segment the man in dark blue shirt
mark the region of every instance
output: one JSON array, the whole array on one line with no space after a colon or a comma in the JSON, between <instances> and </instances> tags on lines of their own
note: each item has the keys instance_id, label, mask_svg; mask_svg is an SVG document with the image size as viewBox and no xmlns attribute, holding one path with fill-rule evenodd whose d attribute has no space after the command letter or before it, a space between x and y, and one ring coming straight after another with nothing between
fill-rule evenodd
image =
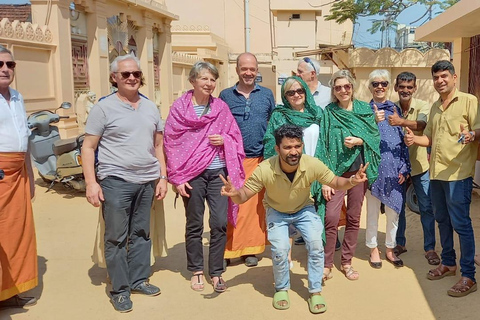
<instances>
[{"instance_id":1,"label":"man in dark blue shirt","mask_svg":"<svg viewBox=\"0 0 480 320\"><path fill-rule=\"evenodd\" d=\"M236 71L240 80L232 87L222 91L219 97L228 104L233 115L241 131L245 150L246 158L243 163L247 179L263 159L263 138L265 134L269 118L275 106L274 97L272 91L255 83L258 70L258 63L256 57L250 53L242 53L237 58ZM225 251L225 259L228 261L233 258L243 257L245 264L250 267L258 265L258 259L254 256L264 251L266 239L265 226L265 210L262 203L263 193L259 193L248 201L240 206L236 228L229 224L227 228L227 243Z\"/></svg>"}]
</instances>

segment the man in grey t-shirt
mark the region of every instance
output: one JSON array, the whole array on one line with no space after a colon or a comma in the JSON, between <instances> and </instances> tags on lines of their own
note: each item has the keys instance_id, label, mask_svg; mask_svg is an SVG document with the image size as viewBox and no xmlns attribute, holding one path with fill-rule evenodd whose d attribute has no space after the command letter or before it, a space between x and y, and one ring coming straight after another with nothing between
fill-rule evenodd
<instances>
[{"instance_id":1,"label":"man in grey t-shirt","mask_svg":"<svg viewBox=\"0 0 480 320\"><path fill-rule=\"evenodd\" d=\"M166 169L163 148L163 125L156 105L141 95L138 90L143 83L139 60L131 54L117 57L111 64L110 83L118 88L117 92L102 99L93 107L88 118L85 130L86 134L82 149L83 168L87 187L86 196L89 203L96 207L102 205L105 228L105 257L108 273L112 283L111 300L115 309L120 312L127 312L132 310L131 292L152 296L160 294L160 288L149 284L151 243L149 234L150 226L150 210L154 194L159 200L165 197L167 189ZM98 171L95 175L95 153L98 149ZM154 181L161 178L156 186Z\"/></svg>"}]
</instances>

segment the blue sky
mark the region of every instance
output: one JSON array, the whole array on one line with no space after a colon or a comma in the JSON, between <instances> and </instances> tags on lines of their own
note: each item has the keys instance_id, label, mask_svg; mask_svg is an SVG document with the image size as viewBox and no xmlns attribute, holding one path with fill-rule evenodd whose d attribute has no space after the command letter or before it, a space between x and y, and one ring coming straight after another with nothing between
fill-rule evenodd
<instances>
[{"instance_id":1,"label":"blue sky","mask_svg":"<svg viewBox=\"0 0 480 320\"><path fill-rule=\"evenodd\" d=\"M28 0L0 0L0 4L17 5L21 5L30 4L30 1Z\"/></svg>"},{"instance_id":2,"label":"blue sky","mask_svg":"<svg viewBox=\"0 0 480 320\"><path fill-rule=\"evenodd\" d=\"M358 19L358 23L356 24L354 33L353 38L353 42L356 47L366 47L378 49L380 45L381 39L381 32L372 35L367 29L371 28L372 19L380 19L380 16L373 16L371 17L363 17ZM398 24L399 23L408 25L419 26L426 21L426 17L413 24L412 23L421 17L425 12L426 8L420 5L416 5L409 8L400 14L397 20ZM391 33L390 37L393 47L394 43L395 37L394 33ZM440 13L438 8L432 11L434 17Z\"/></svg>"}]
</instances>

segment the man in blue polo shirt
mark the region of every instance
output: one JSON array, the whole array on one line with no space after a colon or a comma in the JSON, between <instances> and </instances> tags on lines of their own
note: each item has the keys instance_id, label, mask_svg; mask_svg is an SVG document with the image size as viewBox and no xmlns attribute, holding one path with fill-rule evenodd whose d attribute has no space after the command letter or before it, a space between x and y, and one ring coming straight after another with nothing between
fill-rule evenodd
<instances>
[{"instance_id":1,"label":"man in blue polo shirt","mask_svg":"<svg viewBox=\"0 0 480 320\"><path fill-rule=\"evenodd\" d=\"M223 90L219 97L229 105L231 111L237 122L242 134L246 158L243 163L247 179L263 159L263 138L265 134L269 118L275 106L274 97L272 91L255 83L258 70L258 63L256 57L250 53L242 53L237 57L236 70L239 80L233 87ZM243 257L246 266L252 267L258 265L258 260L255 255L264 252L266 239L265 228L265 210L262 203L263 192L253 197L247 202L241 205L238 214L236 228L229 224L227 228L227 243L224 257L228 261L233 258Z\"/></svg>"}]
</instances>

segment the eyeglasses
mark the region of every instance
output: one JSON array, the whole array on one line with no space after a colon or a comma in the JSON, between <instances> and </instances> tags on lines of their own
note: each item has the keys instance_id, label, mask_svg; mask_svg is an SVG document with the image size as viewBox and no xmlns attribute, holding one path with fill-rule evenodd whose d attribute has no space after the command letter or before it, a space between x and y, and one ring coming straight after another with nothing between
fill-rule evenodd
<instances>
[{"instance_id":1,"label":"eyeglasses","mask_svg":"<svg viewBox=\"0 0 480 320\"><path fill-rule=\"evenodd\" d=\"M13 70L16 66L16 62L14 61L0 61L0 68L3 68L4 64L8 67L7 68L11 69Z\"/></svg>"},{"instance_id":2,"label":"eyeglasses","mask_svg":"<svg viewBox=\"0 0 480 320\"><path fill-rule=\"evenodd\" d=\"M305 57L304 59L303 57L303 61L310 64L314 70L316 75L317 71L312 61L309 57Z\"/></svg>"},{"instance_id":3,"label":"eyeglasses","mask_svg":"<svg viewBox=\"0 0 480 320\"><path fill-rule=\"evenodd\" d=\"M114 72L116 73L120 73L123 78L126 79L128 79L132 74L134 77L135 78L141 78L142 74L143 74L142 71L134 71L132 72L126 71L122 72Z\"/></svg>"},{"instance_id":4,"label":"eyeglasses","mask_svg":"<svg viewBox=\"0 0 480 320\"><path fill-rule=\"evenodd\" d=\"M346 91L348 92L352 90L352 84L347 84L343 85L340 85L334 86L334 90L337 92L341 92L342 90L342 88Z\"/></svg>"},{"instance_id":5,"label":"eyeglasses","mask_svg":"<svg viewBox=\"0 0 480 320\"><path fill-rule=\"evenodd\" d=\"M300 88L296 90L289 90L285 92L285 95L291 97L292 97L296 94L302 95L306 93L305 90L306 89Z\"/></svg>"},{"instance_id":6,"label":"eyeglasses","mask_svg":"<svg viewBox=\"0 0 480 320\"><path fill-rule=\"evenodd\" d=\"M371 82L371 83L374 88L376 88L380 85L382 85L382 87L388 87L389 83L388 81L375 81Z\"/></svg>"}]
</instances>

